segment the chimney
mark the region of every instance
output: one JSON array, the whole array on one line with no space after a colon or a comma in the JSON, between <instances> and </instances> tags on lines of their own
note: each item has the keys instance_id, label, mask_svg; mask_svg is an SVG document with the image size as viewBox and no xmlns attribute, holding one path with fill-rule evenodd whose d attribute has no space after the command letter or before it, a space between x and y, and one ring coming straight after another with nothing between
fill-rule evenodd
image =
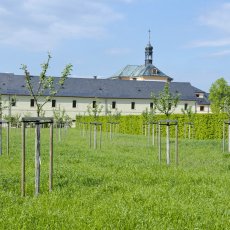
<instances>
[{"instance_id":1,"label":"chimney","mask_svg":"<svg viewBox=\"0 0 230 230\"><path fill-rule=\"evenodd\" d=\"M93 76L95 80L96 78L97 80L97 76Z\"/></svg>"}]
</instances>

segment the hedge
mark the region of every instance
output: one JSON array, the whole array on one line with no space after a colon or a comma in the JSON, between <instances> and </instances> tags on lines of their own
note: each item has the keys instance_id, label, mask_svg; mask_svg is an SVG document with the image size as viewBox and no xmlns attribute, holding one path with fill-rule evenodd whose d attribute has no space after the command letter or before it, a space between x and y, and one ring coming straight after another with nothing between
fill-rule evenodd
<instances>
[{"instance_id":1,"label":"hedge","mask_svg":"<svg viewBox=\"0 0 230 230\"><path fill-rule=\"evenodd\" d=\"M227 114L195 114L193 119L194 127L194 138L202 140L205 139L221 139L223 131L223 121L227 119ZM119 126L119 132L125 134L134 134L139 135L143 133L143 125L146 121L145 117L141 115L127 115L125 116L120 116L119 120L111 120L114 121L118 121L120 125ZM111 117L105 116L99 116L96 120L91 116L77 116L76 118L77 128L79 122L90 122L97 121L103 123L103 131L106 131L106 123L110 121ZM171 120L178 120L178 136L183 139L184 136L184 123L189 121L188 120L187 116L183 114L172 114L170 117ZM163 115L155 115L155 121L161 120L165 120L167 118ZM172 126L171 131L171 135L174 136L174 126ZM161 134L164 135L164 130Z\"/></svg>"}]
</instances>

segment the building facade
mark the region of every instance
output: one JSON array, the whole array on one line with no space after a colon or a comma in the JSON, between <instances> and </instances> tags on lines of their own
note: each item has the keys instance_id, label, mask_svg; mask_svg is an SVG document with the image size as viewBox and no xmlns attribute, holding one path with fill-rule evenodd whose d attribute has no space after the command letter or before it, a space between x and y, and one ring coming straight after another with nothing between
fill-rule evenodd
<instances>
[{"instance_id":1,"label":"building facade","mask_svg":"<svg viewBox=\"0 0 230 230\"><path fill-rule=\"evenodd\" d=\"M173 113L181 113L181 109L186 110L190 105L193 112L200 113L210 113L210 104L205 92L193 86L188 82L173 82L173 79L165 74L153 65L153 48L150 42L150 36L149 41L145 49L145 65L127 65L111 77L106 79L98 79L95 77L91 79L81 78L68 78L61 90L56 96L43 107L44 116L53 116L55 110L64 110L73 120L78 115L83 115L87 114L88 108L93 107L97 104L101 107L101 115L105 115L114 111L119 111L123 115L135 114L140 114L147 109L150 110L153 106L151 95L158 95L163 90L166 83L169 83L171 94L179 94L179 104ZM0 91L2 103L10 106L3 110L3 115L14 115L19 114L22 116L36 116L36 109L34 101L26 87L25 78L23 75L16 75L12 73L0 73ZM31 76L32 82L35 88L39 83L39 76ZM54 81L57 83L59 79L57 76ZM40 103L43 103L42 97ZM45 96L49 96L46 92ZM15 103L11 103L13 99Z\"/></svg>"},{"instance_id":2,"label":"building facade","mask_svg":"<svg viewBox=\"0 0 230 230\"><path fill-rule=\"evenodd\" d=\"M97 103L102 107L101 115L106 115L108 112L119 111L124 115L135 114L140 114L147 109L149 109L153 106L151 96L153 94L158 95L164 88L166 82L158 81L132 81L105 79L68 78L60 92L45 105L43 109L45 113L45 116L53 116L53 110L65 109L66 113L73 119L75 119L76 115L86 115L89 106L93 107ZM0 86L2 98L2 104L9 105L12 100L16 100L9 108L3 109L3 115L12 115L21 114L21 116L36 116L36 110L34 101L25 85L25 79L23 75L17 75L6 73L0 73ZM191 106L193 111L199 113L209 113L209 102L205 96L205 92L194 87L189 82L170 82L170 90L172 94L179 94L180 99L177 107L174 113L181 113L181 109L185 109ZM33 84L38 86L39 77L33 75ZM59 78L54 78L57 83ZM42 98L40 102L42 103Z\"/></svg>"}]
</instances>

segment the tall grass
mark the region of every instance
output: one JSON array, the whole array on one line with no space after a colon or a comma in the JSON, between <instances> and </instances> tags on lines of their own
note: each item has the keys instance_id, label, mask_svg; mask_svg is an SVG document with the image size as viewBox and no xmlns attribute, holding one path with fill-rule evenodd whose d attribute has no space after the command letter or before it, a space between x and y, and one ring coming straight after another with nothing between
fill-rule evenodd
<instances>
[{"instance_id":1,"label":"tall grass","mask_svg":"<svg viewBox=\"0 0 230 230\"><path fill-rule=\"evenodd\" d=\"M158 148L147 145L147 137L117 134L111 142L103 133L102 142L102 149L90 149L88 136L82 137L77 129L71 129L64 135L60 143L55 134L54 161L54 189L52 193L48 193L48 171L49 157L48 130L42 130L41 183L41 193L38 197L34 197L34 129L27 130L26 175L26 198L21 198L20 193L20 173L21 135L19 130L15 129L11 133L11 145L10 156L5 156L5 145L3 139L3 154L0 158L0 229L230 229L230 155L221 153L221 141L211 141L179 140L179 152L180 158L178 167L174 164L173 155L174 150L172 147L172 162L171 166L166 166L165 149L163 149L164 159L160 165L157 158Z\"/></svg>"}]
</instances>

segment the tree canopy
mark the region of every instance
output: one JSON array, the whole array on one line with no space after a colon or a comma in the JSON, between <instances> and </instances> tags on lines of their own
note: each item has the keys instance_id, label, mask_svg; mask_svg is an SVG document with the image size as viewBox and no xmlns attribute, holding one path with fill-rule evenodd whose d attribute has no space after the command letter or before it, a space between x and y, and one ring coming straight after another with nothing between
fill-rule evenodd
<instances>
[{"instance_id":1,"label":"tree canopy","mask_svg":"<svg viewBox=\"0 0 230 230\"><path fill-rule=\"evenodd\" d=\"M170 92L170 88L169 83L166 83L164 87L163 91L160 92L158 96L152 93L152 96L154 107L155 108L160 112L166 115L167 118L173 113L178 103L179 99L179 94L177 93L173 94Z\"/></svg>"},{"instance_id":2,"label":"tree canopy","mask_svg":"<svg viewBox=\"0 0 230 230\"><path fill-rule=\"evenodd\" d=\"M209 93L209 99L211 103L211 109L213 113L217 113L224 112L226 111L227 107L226 107L228 103L230 95L230 87L227 82L224 78L219 78L212 84Z\"/></svg>"},{"instance_id":3,"label":"tree canopy","mask_svg":"<svg viewBox=\"0 0 230 230\"><path fill-rule=\"evenodd\" d=\"M70 64L66 65L66 66L62 72L58 82L56 83L55 84L54 77L46 75L49 67L51 57L52 58L50 54L48 52L48 57L46 62L40 65L42 69L40 74L39 79L38 87L34 87L34 86L32 82L32 76L31 76L29 71L28 70L27 65L22 64L21 68L24 72L25 76L26 85L30 93L34 100L36 106L37 112L37 113L38 118L41 114L43 106L48 102L60 91L63 86L65 82L65 81L70 74L72 70L72 64Z\"/></svg>"}]
</instances>

